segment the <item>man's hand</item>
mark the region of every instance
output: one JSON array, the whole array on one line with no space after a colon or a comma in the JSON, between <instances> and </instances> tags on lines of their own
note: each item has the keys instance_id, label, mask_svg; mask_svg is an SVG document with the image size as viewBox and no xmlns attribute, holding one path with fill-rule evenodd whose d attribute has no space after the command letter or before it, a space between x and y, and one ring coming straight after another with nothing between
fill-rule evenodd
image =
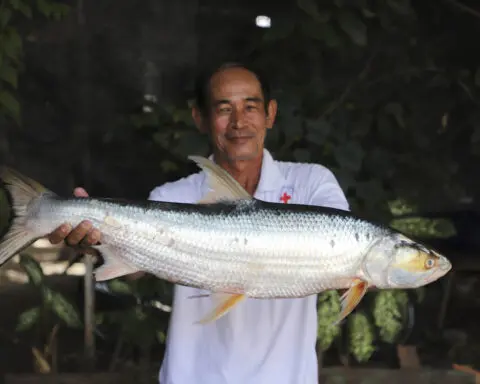
<instances>
[{"instance_id":1,"label":"man's hand","mask_svg":"<svg viewBox=\"0 0 480 384\"><path fill-rule=\"evenodd\" d=\"M89 246L98 243L101 239L101 232L94 228L91 222L84 220L79 225L72 229L71 225L67 224L63 224L55 230L48 236L48 240L53 244L57 244L65 240L67 244L73 246L78 245L81 241L82 245ZM75 197L88 197L88 193L82 188L75 188L74 193Z\"/></svg>"}]
</instances>

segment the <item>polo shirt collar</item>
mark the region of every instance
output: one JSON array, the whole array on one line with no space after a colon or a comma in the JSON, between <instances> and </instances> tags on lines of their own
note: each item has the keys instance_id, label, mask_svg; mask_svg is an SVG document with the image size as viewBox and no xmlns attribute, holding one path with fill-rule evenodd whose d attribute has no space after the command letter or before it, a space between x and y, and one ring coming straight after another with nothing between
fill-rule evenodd
<instances>
[{"instance_id":1,"label":"polo shirt collar","mask_svg":"<svg viewBox=\"0 0 480 384\"><path fill-rule=\"evenodd\" d=\"M285 185L286 180L275 161L270 153L267 149L263 149L263 155L261 173L259 182L257 188L256 193L263 192L272 191L280 189ZM209 157L210 160L214 161L213 153Z\"/></svg>"}]
</instances>

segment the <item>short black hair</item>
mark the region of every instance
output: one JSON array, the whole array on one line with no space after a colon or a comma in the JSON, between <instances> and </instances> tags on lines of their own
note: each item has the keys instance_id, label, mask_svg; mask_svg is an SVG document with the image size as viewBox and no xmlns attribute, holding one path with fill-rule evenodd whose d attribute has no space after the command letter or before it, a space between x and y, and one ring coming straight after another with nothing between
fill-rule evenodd
<instances>
[{"instance_id":1,"label":"short black hair","mask_svg":"<svg viewBox=\"0 0 480 384\"><path fill-rule=\"evenodd\" d=\"M268 108L271 98L271 90L269 81L266 75L258 68L251 64L239 62L225 62L219 65L209 67L198 74L195 80L194 93L195 105L203 115L207 115L208 109L208 100L210 93L210 82L213 75L224 70L232 68L242 68L254 74L258 80L263 94L265 111L268 112Z\"/></svg>"}]
</instances>

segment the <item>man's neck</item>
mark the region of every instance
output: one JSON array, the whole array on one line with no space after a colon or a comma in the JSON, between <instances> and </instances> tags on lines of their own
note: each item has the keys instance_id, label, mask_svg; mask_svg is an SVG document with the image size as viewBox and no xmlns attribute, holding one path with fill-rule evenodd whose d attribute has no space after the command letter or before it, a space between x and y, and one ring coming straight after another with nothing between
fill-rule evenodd
<instances>
[{"instance_id":1,"label":"man's neck","mask_svg":"<svg viewBox=\"0 0 480 384\"><path fill-rule=\"evenodd\" d=\"M257 188L260 179L263 155L260 155L252 159L247 160L231 161L219 156L215 156L215 160L217 164L226 170L249 194L253 196Z\"/></svg>"}]
</instances>

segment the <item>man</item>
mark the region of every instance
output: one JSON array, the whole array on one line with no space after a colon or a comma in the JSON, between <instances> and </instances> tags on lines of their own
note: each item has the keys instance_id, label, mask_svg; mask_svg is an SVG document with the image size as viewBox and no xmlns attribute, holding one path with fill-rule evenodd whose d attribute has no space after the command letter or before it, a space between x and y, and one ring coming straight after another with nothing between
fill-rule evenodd
<instances>
[{"instance_id":1,"label":"man","mask_svg":"<svg viewBox=\"0 0 480 384\"><path fill-rule=\"evenodd\" d=\"M194 324L214 307L211 298L189 298L200 293L197 289L176 285L165 356L159 376L161 384L247 384L313 384L319 382L315 348L317 329L316 296L297 299L260 300L248 299L236 306L226 315L215 322L205 325ZM259 73L240 64L227 64L213 71L199 80L196 89L196 104L192 111L193 120L200 131L209 135L213 149L212 159L229 172L249 193L262 200L283 203L296 203L328 206L348 210L348 204L333 174L323 166L311 164L299 164L275 161L263 145L267 131L273 127L277 110L277 102L271 98L268 84ZM197 173L153 189L149 198L153 200L194 203L208 192L204 172ZM84 238L86 243L95 243L102 235L87 222L71 232L68 226L55 232L50 238L52 242L59 242L70 232L67 241L72 245ZM76 196L86 196L85 190L76 190Z\"/></svg>"}]
</instances>

